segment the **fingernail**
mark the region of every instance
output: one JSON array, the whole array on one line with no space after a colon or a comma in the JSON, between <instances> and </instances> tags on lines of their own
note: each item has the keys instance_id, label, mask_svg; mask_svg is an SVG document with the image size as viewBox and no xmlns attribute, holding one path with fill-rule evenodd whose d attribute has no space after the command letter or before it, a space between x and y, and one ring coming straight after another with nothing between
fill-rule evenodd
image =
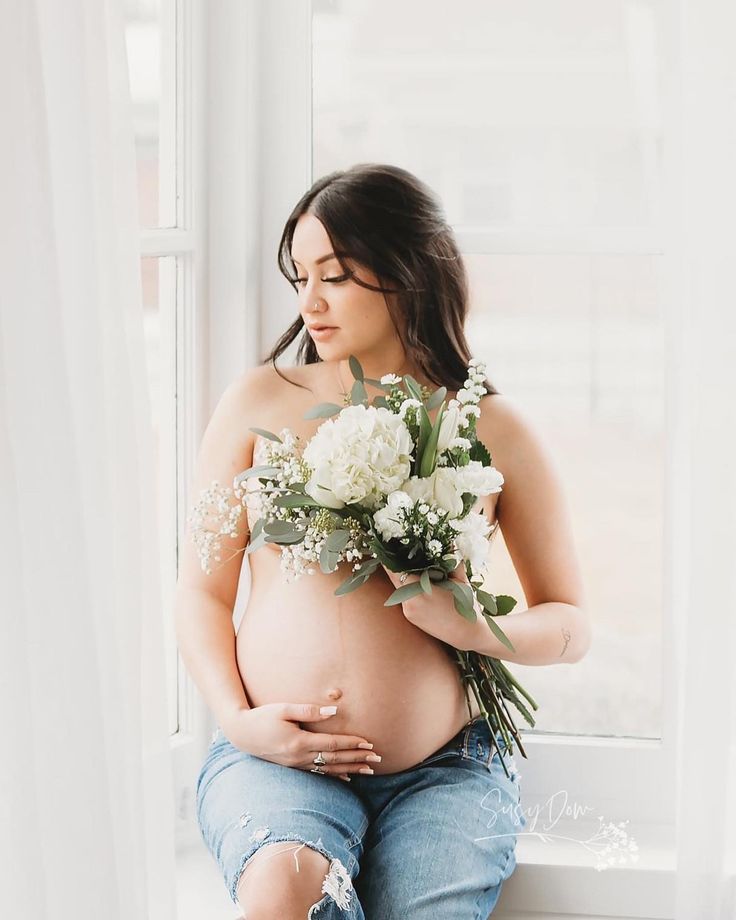
<instances>
[{"instance_id":1,"label":"fingernail","mask_svg":"<svg viewBox=\"0 0 736 920\"><path fill-rule=\"evenodd\" d=\"M368 760L376 762L380 762L382 759L381 755L378 755L374 753L369 753L371 754L366 755L366 760Z\"/></svg>"},{"instance_id":2,"label":"fingernail","mask_svg":"<svg viewBox=\"0 0 736 920\"><path fill-rule=\"evenodd\" d=\"M358 744L358 747L364 749L372 749L374 745L371 743L363 742Z\"/></svg>"},{"instance_id":3,"label":"fingernail","mask_svg":"<svg viewBox=\"0 0 736 920\"><path fill-rule=\"evenodd\" d=\"M358 772L366 774L373 774L374 772L373 768L367 767L361 767Z\"/></svg>"},{"instance_id":4,"label":"fingernail","mask_svg":"<svg viewBox=\"0 0 736 920\"><path fill-rule=\"evenodd\" d=\"M320 714L331 715L337 713L337 706L320 706Z\"/></svg>"},{"instance_id":5,"label":"fingernail","mask_svg":"<svg viewBox=\"0 0 736 920\"><path fill-rule=\"evenodd\" d=\"M341 775L341 778L346 781L350 783L351 779L349 776L345 775Z\"/></svg>"}]
</instances>

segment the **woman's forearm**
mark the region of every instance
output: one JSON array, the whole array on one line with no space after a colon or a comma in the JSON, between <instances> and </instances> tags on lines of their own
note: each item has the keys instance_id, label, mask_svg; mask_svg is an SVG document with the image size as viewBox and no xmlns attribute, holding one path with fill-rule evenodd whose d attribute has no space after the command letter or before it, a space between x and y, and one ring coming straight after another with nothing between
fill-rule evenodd
<instances>
[{"instance_id":1,"label":"woman's forearm","mask_svg":"<svg viewBox=\"0 0 736 920\"><path fill-rule=\"evenodd\" d=\"M542 665L577 662L585 655L590 645L590 628L587 614L581 608L562 602L544 602L519 612L493 618L517 650L513 653L497 638L482 616L478 624L480 628L478 638L471 648L491 657L526 665Z\"/></svg>"},{"instance_id":2,"label":"woman's forearm","mask_svg":"<svg viewBox=\"0 0 736 920\"><path fill-rule=\"evenodd\" d=\"M176 637L179 650L186 669L199 689L218 724L222 726L231 713L239 709L250 709L237 665L235 649L235 634L232 621L232 611L210 594L180 585L176 590L174 604Z\"/></svg>"}]
</instances>

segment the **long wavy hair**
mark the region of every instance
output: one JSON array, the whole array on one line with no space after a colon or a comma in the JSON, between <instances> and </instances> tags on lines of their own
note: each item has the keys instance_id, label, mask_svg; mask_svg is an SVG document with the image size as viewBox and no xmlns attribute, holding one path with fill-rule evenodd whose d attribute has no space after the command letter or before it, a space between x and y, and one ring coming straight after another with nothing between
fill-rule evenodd
<instances>
[{"instance_id":1,"label":"long wavy hair","mask_svg":"<svg viewBox=\"0 0 736 920\"><path fill-rule=\"evenodd\" d=\"M433 382L455 392L463 386L471 353L463 331L469 306L469 288L466 269L452 231L444 217L442 205L433 191L413 174L397 166L375 163L359 163L346 170L334 171L317 180L299 200L286 222L278 248L278 268L296 291L297 272L290 253L296 223L303 214L311 214L322 222L344 273L366 289L382 292L397 333L403 329L402 345L410 360ZM300 314L261 363L270 362L278 374L275 361L302 332L297 352L297 364L313 364L322 360ZM354 264L368 268L381 283L376 287L357 277L341 256L348 256ZM483 383L488 394L499 392L486 378ZM385 294L396 294L396 299L386 299Z\"/></svg>"}]
</instances>

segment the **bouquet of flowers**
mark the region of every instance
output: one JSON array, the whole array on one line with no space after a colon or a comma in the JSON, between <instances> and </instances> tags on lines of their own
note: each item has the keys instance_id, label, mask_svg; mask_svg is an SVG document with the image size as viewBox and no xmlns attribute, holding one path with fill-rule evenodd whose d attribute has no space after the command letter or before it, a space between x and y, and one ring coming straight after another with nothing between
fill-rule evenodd
<instances>
[{"instance_id":1,"label":"bouquet of flowers","mask_svg":"<svg viewBox=\"0 0 736 920\"><path fill-rule=\"evenodd\" d=\"M246 552L254 552L268 542L281 546L281 567L289 580L316 573L315 564L324 573L334 572L340 562L350 561L352 574L336 588L336 596L359 589L381 565L404 582L410 573L420 577L397 588L385 601L386 606L402 603L421 593L430 595L435 588L452 592L456 613L475 623L478 610L497 639L513 652L514 647L496 620L512 611L516 599L506 595L494 595L482 589L493 530L483 514L472 510L479 496L500 492L504 480L475 431L480 398L484 393L484 364L471 358L464 387L446 404L446 387L430 392L410 376L384 375L379 381L364 377L359 360L352 354L348 362L355 381L344 406L324 402L310 409L305 418L327 418L305 446L288 428L278 434L258 428L249 429L264 438L263 462L236 475L231 488L221 488L216 480L204 491L188 519L203 570L211 574L210 559L220 560L221 536L236 536L239 518L253 493L245 489L245 479L258 478L261 515L254 525ZM446 646L458 665L470 714L469 687L488 724L496 747L496 735L500 730L507 750L513 751L512 734L524 758L526 754L506 703L512 703L532 727L536 723L521 697L535 710L539 707L501 661L475 651ZM462 564L468 580L449 577ZM369 402L366 383L382 391ZM219 526L215 531L206 526L208 511ZM433 424L428 411L439 407Z\"/></svg>"}]
</instances>

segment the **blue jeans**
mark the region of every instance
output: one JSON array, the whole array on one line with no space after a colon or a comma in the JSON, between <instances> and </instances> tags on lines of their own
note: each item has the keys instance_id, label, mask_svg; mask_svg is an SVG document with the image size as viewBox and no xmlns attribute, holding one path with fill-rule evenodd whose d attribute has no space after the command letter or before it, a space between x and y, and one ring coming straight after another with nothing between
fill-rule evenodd
<instances>
[{"instance_id":1,"label":"blue jeans","mask_svg":"<svg viewBox=\"0 0 736 920\"><path fill-rule=\"evenodd\" d=\"M286 840L295 842L295 857L303 846L309 846L331 861L322 889L324 896L309 909L308 920L485 920L496 905L502 885L515 869L516 836L527 823L521 807L519 775L513 755L503 753L510 777L506 777L498 752L491 744L490 731L482 715L468 722L453 738L412 768L389 774L351 774L351 783L332 776L277 764L239 750L217 729L196 782L196 814L202 838L217 862L233 903L237 905L237 885L249 859L262 845ZM496 744L503 751L503 740L499 733Z\"/></svg>"}]
</instances>

